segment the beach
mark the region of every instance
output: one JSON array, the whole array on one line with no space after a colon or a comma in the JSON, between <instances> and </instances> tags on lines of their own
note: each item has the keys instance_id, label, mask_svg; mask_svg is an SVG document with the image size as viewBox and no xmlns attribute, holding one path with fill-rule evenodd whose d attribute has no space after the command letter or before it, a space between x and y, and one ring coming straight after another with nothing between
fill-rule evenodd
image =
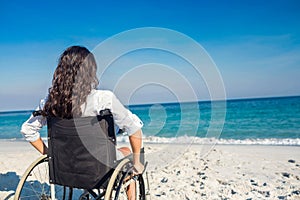
<instances>
[{"instance_id":1,"label":"beach","mask_svg":"<svg viewBox=\"0 0 300 200\"><path fill-rule=\"evenodd\" d=\"M159 199L224 199L246 199L250 200L261 199L300 199L300 146L294 146L251 145L218 145L206 147L202 145L172 144L159 144L145 143L146 159L149 163L147 172L144 177L148 176L150 189L150 196L152 200ZM30 163L40 156L29 144L23 141L0 140L0 199L13 199L13 194L20 178ZM201 153L204 149L208 149L205 153Z\"/></svg>"}]
</instances>

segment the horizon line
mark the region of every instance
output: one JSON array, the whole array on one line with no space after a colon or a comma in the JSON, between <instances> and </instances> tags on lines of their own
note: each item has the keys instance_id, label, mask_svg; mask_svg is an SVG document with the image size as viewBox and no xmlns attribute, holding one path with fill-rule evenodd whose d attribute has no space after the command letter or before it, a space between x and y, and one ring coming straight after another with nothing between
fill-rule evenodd
<instances>
[{"instance_id":1,"label":"horizon line","mask_svg":"<svg viewBox=\"0 0 300 200\"><path fill-rule=\"evenodd\" d=\"M270 99L287 98L291 98L300 97L300 94L298 94L296 95L278 96L269 96L251 97L244 97L230 98L223 100L207 100L207 99L195 101L184 101L180 102L176 101L172 102L161 102L145 103L141 103L126 105L124 106L143 106L147 105L162 104L168 104L185 103L193 103L197 102L201 103L212 102L229 101L233 101L248 100L265 99Z\"/></svg>"}]
</instances>

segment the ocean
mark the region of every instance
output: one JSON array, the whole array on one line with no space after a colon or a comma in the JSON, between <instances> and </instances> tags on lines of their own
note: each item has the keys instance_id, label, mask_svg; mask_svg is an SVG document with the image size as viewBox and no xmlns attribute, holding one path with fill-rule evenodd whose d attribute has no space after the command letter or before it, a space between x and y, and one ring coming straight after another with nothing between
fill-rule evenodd
<instances>
[{"instance_id":1,"label":"ocean","mask_svg":"<svg viewBox=\"0 0 300 200\"><path fill-rule=\"evenodd\" d=\"M175 103L137 105L129 106L130 110L141 118L144 123L143 130L145 141L155 143L163 143L174 142L181 143L192 142L201 144L206 143L233 144L240 144L281 145L300 145L300 96L295 97L287 97L267 98L228 100L225 102L212 102L208 101L202 102ZM23 140L23 138L19 131L22 124L30 115L32 111L12 111L10 112L0 112L0 139ZM40 132L42 137L46 138L47 131L45 126ZM126 136L119 136L119 140L123 141Z\"/></svg>"}]
</instances>

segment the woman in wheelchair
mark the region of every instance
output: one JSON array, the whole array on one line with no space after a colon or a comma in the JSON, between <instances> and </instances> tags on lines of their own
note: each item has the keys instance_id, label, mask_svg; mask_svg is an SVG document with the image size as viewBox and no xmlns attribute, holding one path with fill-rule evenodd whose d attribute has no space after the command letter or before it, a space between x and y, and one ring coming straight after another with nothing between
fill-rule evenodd
<instances>
[{"instance_id":1,"label":"woman in wheelchair","mask_svg":"<svg viewBox=\"0 0 300 200\"><path fill-rule=\"evenodd\" d=\"M72 46L65 50L62 54L59 59L58 65L53 75L52 86L47 97L41 101L37 109L40 110L41 115L33 115L22 125L21 132L24 136L26 140L30 142L41 154L48 154L48 149L41 138L39 132L42 127L47 124L47 120L50 117L61 119L70 119L82 117L94 117L99 115L99 111L104 110L109 110L113 118L114 124L126 131L129 137L130 144L132 151L128 147L123 147L116 150L116 158L119 160L131 154L132 154L133 174L140 174L144 171L144 167L140 160L140 152L142 145L142 133L141 129L143 125L141 120L122 105L115 95L111 91L95 89L98 85L98 80L96 76L97 67L95 59L92 53L84 47L78 46ZM130 186L127 193L129 199L135 199L134 190L130 188L135 188Z\"/></svg>"}]
</instances>

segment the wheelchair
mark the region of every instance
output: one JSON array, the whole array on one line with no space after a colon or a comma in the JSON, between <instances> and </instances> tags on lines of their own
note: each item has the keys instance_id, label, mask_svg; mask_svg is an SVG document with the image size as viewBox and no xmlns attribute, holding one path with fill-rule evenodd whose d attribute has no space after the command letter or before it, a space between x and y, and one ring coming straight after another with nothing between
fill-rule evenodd
<instances>
[{"instance_id":1,"label":"wheelchair","mask_svg":"<svg viewBox=\"0 0 300 200\"><path fill-rule=\"evenodd\" d=\"M84 117L69 119L62 119L50 117L47 118L48 136L48 154L40 157L29 166L22 177L17 187L14 200L31 200L35 199L42 200L56 200L74 199L85 200L98 199L107 200L128 199L127 192L129 186L135 188L135 196L137 200L145 200L147 195L143 174L135 175L133 172L132 155L119 160L116 159L116 138L113 117L109 110L102 110L97 117ZM141 151L141 162L147 166L144 162L143 148ZM40 114L37 110L34 115Z\"/></svg>"}]
</instances>

